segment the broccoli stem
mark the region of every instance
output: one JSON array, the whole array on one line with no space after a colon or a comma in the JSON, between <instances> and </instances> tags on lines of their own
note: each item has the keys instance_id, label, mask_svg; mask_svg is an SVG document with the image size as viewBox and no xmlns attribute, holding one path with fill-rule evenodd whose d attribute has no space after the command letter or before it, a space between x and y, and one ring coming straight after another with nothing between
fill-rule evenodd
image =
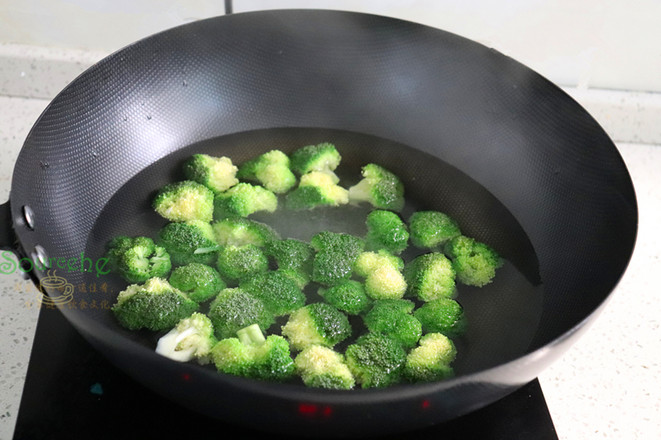
<instances>
[{"instance_id":1,"label":"broccoli stem","mask_svg":"<svg viewBox=\"0 0 661 440\"><path fill-rule=\"evenodd\" d=\"M258 324L253 324L237 331L237 335L240 342L245 345L260 344L264 342L265 338Z\"/></svg>"}]
</instances>

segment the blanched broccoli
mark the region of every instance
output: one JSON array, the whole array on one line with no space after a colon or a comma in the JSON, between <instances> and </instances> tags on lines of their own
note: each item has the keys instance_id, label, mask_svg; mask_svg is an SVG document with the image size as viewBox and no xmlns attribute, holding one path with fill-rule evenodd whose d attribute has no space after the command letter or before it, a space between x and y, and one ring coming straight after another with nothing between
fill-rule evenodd
<instances>
[{"instance_id":1,"label":"blanched broccoli","mask_svg":"<svg viewBox=\"0 0 661 440\"><path fill-rule=\"evenodd\" d=\"M404 186L400 179L395 174L376 164L367 164L362 169L362 174L363 178L355 185L349 188L349 201L353 203L367 202L377 209L396 211L400 211L404 206Z\"/></svg>"},{"instance_id":2,"label":"blanched broccoli","mask_svg":"<svg viewBox=\"0 0 661 440\"><path fill-rule=\"evenodd\" d=\"M268 258L265 254L262 248L252 244L248 244L243 246L227 246L222 248L218 253L217 267L221 277L227 281L236 282L267 271L269 266Z\"/></svg>"},{"instance_id":3,"label":"blanched broccoli","mask_svg":"<svg viewBox=\"0 0 661 440\"><path fill-rule=\"evenodd\" d=\"M340 310L351 315L356 315L366 310L371 304L370 300L365 292L363 284L354 280L345 280L326 288L320 288L318 292L324 299L328 303Z\"/></svg>"},{"instance_id":4,"label":"blanched broccoli","mask_svg":"<svg viewBox=\"0 0 661 440\"><path fill-rule=\"evenodd\" d=\"M295 282L302 291L311 281L310 277L310 273L301 269L290 269L287 268L283 269L278 269L278 271L285 275Z\"/></svg>"},{"instance_id":5,"label":"blanched broccoli","mask_svg":"<svg viewBox=\"0 0 661 440\"><path fill-rule=\"evenodd\" d=\"M466 322L463 309L457 301L449 298L440 298L427 302L414 311L414 316L421 322L424 333L441 333L449 337L455 337L465 333Z\"/></svg>"},{"instance_id":6,"label":"blanched broccoli","mask_svg":"<svg viewBox=\"0 0 661 440\"><path fill-rule=\"evenodd\" d=\"M179 222L195 220L211 222L214 210L214 194L210 189L203 185L190 180L165 185L157 194L153 200L152 205L156 212L166 219L175 222Z\"/></svg>"},{"instance_id":7,"label":"blanched broccoli","mask_svg":"<svg viewBox=\"0 0 661 440\"><path fill-rule=\"evenodd\" d=\"M406 225L398 215L392 211L380 210L374 210L368 214L366 221L367 230L366 241L367 249L374 251L384 249L393 254L398 255L408 247L409 232Z\"/></svg>"},{"instance_id":8,"label":"blanched broccoli","mask_svg":"<svg viewBox=\"0 0 661 440\"><path fill-rule=\"evenodd\" d=\"M171 257L172 263L178 265L182 265L193 263L211 264L216 260L218 247L212 229L209 223L197 220L192 221L167 223L158 233L158 244L164 247Z\"/></svg>"},{"instance_id":9,"label":"blanched broccoli","mask_svg":"<svg viewBox=\"0 0 661 440\"><path fill-rule=\"evenodd\" d=\"M261 184L267 189L277 194L285 193L295 186L296 182L296 177L290 168L290 158L280 150L272 150L246 162L240 165L237 175L238 179L253 181Z\"/></svg>"},{"instance_id":10,"label":"blanched broccoli","mask_svg":"<svg viewBox=\"0 0 661 440\"><path fill-rule=\"evenodd\" d=\"M409 381L418 382L426 382L442 380L453 376L454 372L450 365L454 360L456 356L456 349L452 341L446 336L439 333L428 333L421 337L418 347L412 349L407 356L404 371L404 375Z\"/></svg>"},{"instance_id":11,"label":"blanched broccoli","mask_svg":"<svg viewBox=\"0 0 661 440\"><path fill-rule=\"evenodd\" d=\"M312 171L301 176L299 184L297 188L287 194L285 200L286 208L294 210L301 210L312 209L321 206L337 206L347 204L349 200L347 190L339 185L337 178L334 174L320 171Z\"/></svg>"},{"instance_id":12,"label":"blanched broccoli","mask_svg":"<svg viewBox=\"0 0 661 440\"><path fill-rule=\"evenodd\" d=\"M457 222L444 213L436 211L420 211L413 213L409 220L410 236L412 244L419 248L426 248L431 249L443 245L449 240L462 234L457 223Z\"/></svg>"},{"instance_id":13,"label":"blanched broccoli","mask_svg":"<svg viewBox=\"0 0 661 440\"><path fill-rule=\"evenodd\" d=\"M321 143L316 145L311 145L305 146L293 152L290 156L291 162L290 161L291 168L294 172L301 176L312 171L333 172L338 166L341 160L341 156L334 145L330 143Z\"/></svg>"},{"instance_id":14,"label":"blanched broccoli","mask_svg":"<svg viewBox=\"0 0 661 440\"><path fill-rule=\"evenodd\" d=\"M169 281L171 285L187 294L190 299L199 303L206 301L216 296L219 292L227 287L217 270L210 266L199 263L191 263L187 265L178 267L173 270L170 276Z\"/></svg>"},{"instance_id":15,"label":"blanched broccoli","mask_svg":"<svg viewBox=\"0 0 661 440\"><path fill-rule=\"evenodd\" d=\"M271 191L258 185L254 185L245 182L241 182L222 193L216 194L213 204L213 214L215 218L221 219L227 217L245 217L256 212L264 211L267 212L274 212L277 208L278 203L277 196Z\"/></svg>"},{"instance_id":16,"label":"blanched broccoli","mask_svg":"<svg viewBox=\"0 0 661 440\"><path fill-rule=\"evenodd\" d=\"M444 249L445 253L450 257L458 281L467 285L481 287L491 282L495 276L496 269L502 266L502 261L497 252L487 245L468 237L462 235L454 238L447 243Z\"/></svg>"},{"instance_id":17,"label":"blanched broccoli","mask_svg":"<svg viewBox=\"0 0 661 440\"><path fill-rule=\"evenodd\" d=\"M455 292L455 273L452 263L441 253L433 252L418 256L407 264L404 269L404 275L408 285L407 294L418 298L423 301L429 301L444 297L452 297Z\"/></svg>"},{"instance_id":18,"label":"blanched broccoli","mask_svg":"<svg viewBox=\"0 0 661 440\"><path fill-rule=\"evenodd\" d=\"M238 169L228 157L215 157L204 154L193 154L183 165L183 172L187 179L197 182L207 187L216 193L225 191L239 182L236 176Z\"/></svg>"},{"instance_id":19,"label":"blanched broccoli","mask_svg":"<svg viewBox=\"0 0 661 440\"><path fill-rule=\"evenodd\" d=\"M353 388L355 381L351 372L345 363L343 355L329 348L319 345L311 345L306 348L297 355L294 361L297 373L300 375L305 385L310 387L330 389L343 389L347 390Z\"/></svg>"},{"instance_id":20,"label":"blanched broccoli","mask_svg":"<svg viewBox=\"0 0 661 440\"><path fill-rule=\"evenodd\" d=\"M295 269L303 271L305 273L311 273L314 250L308 243L300 240L288 238L281 240L273 240L266 245L266 251L267 255L274 259L279 269Z\"/></svg>"},{"instance_id":21,"label":"blanched broccoli","mask_svg":"<svg viewBox=\"0 0 661 440\"><path fill-rule=\"evenodd\" d=\"M295 280L278 270L255 275L246 279L240 283L240 288L249 293L263 302L269 312L276 316L282 316L290 313L300 308L305 304L306 298L303 292Z\"/></svg>"},{"instance_id":22,"label":"blanched broccoli","mask_svg":"<svg viewBox=\"0 0 661 440\"><path fill-rule=\"evenodd\" d=\"M198 303L188 298L186 294L171 286L164 278L152 278L142 285L134 284L129 286L118 295L116 302L111 309L121 325L130 330L146 329L155 331L171 329L181 320L189 316L198 309Z\"/></svg>"},{"instance_id":23,"label":"blanched broccoli","mask_svg":"<svg viewBox=\"0 0 661 440\"><path fill-rule=\"evenodd\" d=\"M395 299L402 298L407 290L407 283L402 271L404 264L402 259L384 250L380 250L377 252L364 252L360 254L355 263L354 268L357 275L365 278L365 290L367 295L372 299Z\"/></svg>"},{"instance_id":24,"label":"blanched broccoli","mask_svg":"<svg viewBox=\"0 0 661 440\"><path fill-rule=\"evenodd\" d=\"M213 347L211 355L218 372L260 380L283 381L293 376L295 369L287 341L279 335L269 335L266 339L258 325L253 325L238 331L238 337L231 337L221 340Z\"/></svg>"},{"instance_id":25,"label":"blanched broccoli","mask_svg":"<svg viewBox=\"0 0 661 440\"><path fill-rule=\"evenodd\" d=\"M353 375L356 381L363 388L377 388L390 386L399 382L407 354L400 344L381 334L370 332L360 337L354 344L348 346L345 352L346 363Z\"/></svg>"},{"instance_id":26,"label":"blanched broccoli","mask_svg":"<svg viewBox=\"0 0 661 440\"><path fill-rule=\"evenodd\" d=\"M270 226L264 223L243 217L229 217L215 222L211 225L213 230L216 242L222 246L242 246L247 244L251 244L262 247L267 245L272 241L280 239L279 234Z\"/></svg>"},{"instance_id":27,"label":"blanched broccoli","mask_svg":"<svg viewBox=\"0 0 661 440\"><path fill-rule=\"evenodd\" d=\"M212 301L209 307L208 315L212 322L215 330L215 334L218 339L222 339L234 336L238 330L254 324L256 324L265 332L275 321L274 316L267 309L263 302L244 291L239 288L226 288L220 292L216 298Z\"/></svg>"},{"instance_id":28,"label":"blanched broccoli","mask_svg":"<svg viewBox=\"0 0 661 440\"><path fill-rule=\"evenodd\" d=\"M350 234L325 231L314 235L309 243L316 252L313 261L312 280L324 285L332 285L351 277L355 261L364 249L364 240Z\"/></svg>"},{"instance_id":29,"label":"blanched broccoli","mask_svg":"<svg viewBox=\"0 0 661 440\"><path fill-rule=\"evenodd\" d=\"M422 324L416 317L411 314L415 305L412 301L401 299L383 300L375 301L373 306L364 317L364 321L366 326L371 332L384 334L402 345L403 348L409 349L416 345L422 334Z\"/></svg>"},{"instance_id":30,"label":"blanched broccoli","mask_svg":"<svg viewBox=\"0 0 661 440\"><path fill-rule=\"evenodd\" d=\"M293 312L290 316L286 324L282 327L282 335L285 336L295 350L301 350L313 344L322 345L331 348L340 342L346 339L350 336L352 331L351 326L346 315L327 303L314 303L305 306Z\"/></svg>"},{"instance_id":31,"label":"blanched broccoli","mask_svg":"<svg viewBox=\"0 0 661 440\"><path fill-rule=\"evenodd\" d=\"M158 340L156 348L156 352L171 359L182 362L186 362L195 359L201 364L207 364L209 361L210 350L218 342L214 335L214 331L213 326L209 318L204 314L196 312L189 317L182 320L169 332Z\"/></svg>"},{"instance_id":32,"label":"blanched broccoli","mask_svg":"<svg viewBox=\"0 0 661 440\"><path fill-rule=\"evenodd\" d=\"M139 283L144 282L153 277L164 277L171 271L171 257L164 248L155 244L151 238L145 237L133 237L119 236L110 241L108 245L107 257L111 268L115 271L127 281L131 283Z\"/></svg>"}]
</instances>

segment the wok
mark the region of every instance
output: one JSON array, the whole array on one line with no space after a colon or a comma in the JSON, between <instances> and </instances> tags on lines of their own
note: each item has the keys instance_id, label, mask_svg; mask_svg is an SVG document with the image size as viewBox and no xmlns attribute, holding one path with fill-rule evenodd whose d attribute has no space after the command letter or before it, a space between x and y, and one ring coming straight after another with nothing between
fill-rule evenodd
<instances>
[{"instance_id":1,"label":"wok","mask_svg":"<svg viewBox=\"0 0 661 440\"><path fill-rule=\"evenodd\" d=\"M9 203L2 205L2 245L17 254L33 279L60 308L72 325L96 348L121 369L159 393L206 415L271 431L324 436L353 436L400 432L452 419L495 401L528 382L570 347L598 316L629 262L637 232L637 206L631 179L613 143L594 119L556 86L528 68L490 48L440 30L391 18L338 11L289 10L247 13L208 19L172 29L130 45L96 64L65 88L50 104L30 131L15 166ZM481 290L460 286L458 298L468 314L469 332L460 341L455 378L441 382L345 392L308 389L302 385L265 383L224 375L199 365L178 363L154 354L154 335L147 332L128 332L118 326L108 308L124 285L115 275L102 275L93 269L106 241L116 233L151 234L164 223L148 206L154 191L165 183L182 178L178 166L192 151L230 156L236 163L276 147L288 153L301 146L324 141L334 142L342 154L347 185L366 162L378 162L403 178L409 202L404 215L421 208L443 210L458 220L465 234L489 243L508 261L493 284ZM338 220L325 210L280 222L285 235L297 235L292 219L311 225ZM61 290L61 278L71 287Z\"/></svg>"}]
</instances>

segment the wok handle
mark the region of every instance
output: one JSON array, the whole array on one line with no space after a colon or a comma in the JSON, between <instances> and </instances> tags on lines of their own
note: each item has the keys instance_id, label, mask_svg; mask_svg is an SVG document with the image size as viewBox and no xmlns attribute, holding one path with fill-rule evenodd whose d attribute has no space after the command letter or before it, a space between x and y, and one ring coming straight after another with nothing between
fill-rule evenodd
<instances>
[{"instance_id":1,"label":"wok handle","mask_svg":"<svg viewBox=\"0 0 661 440\"><path fill-rule=\"evenodd\" d=\"M0 205L0 250L9 250L16 253L16 237L13 228L13 223L11 213L10 202L8 201Z\"/></svg>"}]
</instances>

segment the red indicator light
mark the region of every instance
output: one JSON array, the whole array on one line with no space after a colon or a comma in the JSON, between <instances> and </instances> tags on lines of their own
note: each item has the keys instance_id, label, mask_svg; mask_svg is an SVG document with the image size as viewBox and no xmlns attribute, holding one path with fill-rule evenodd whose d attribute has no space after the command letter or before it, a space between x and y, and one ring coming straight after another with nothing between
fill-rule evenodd
<instances>
[{"instance_id":1,"label":"red indicator light","mask_svg":"<svg viewBox=\"0 0 661 440\"><path fill-rule=\"evenodd\" d=\"M328 417L330 417L332 414L332 408L329 406L325 406L322 412L323 416Z\"/></svg>"},{"instance_id":2,"label":"red indicator light","mask_svg":"<svg viewBox=\"0 0 661 440\"><path fill-rule=\"evenodd\" d=\"M431 404L429 400L426 399L421 402L421 408L423 409L427 409L429 408Z\"/></svg>"},{"instance_id":3,"label":"red indicator light","mask_svg":"<svg viewBox=\"0 0 661 440\"><path fill-rule=\"evenodd\" d=\"M183 373L181 376L184 381L189 381L191 377L192 376L188 373Z\"/></svg>"},{"instance_id":4,"label":"red indicator light","mask_svg":"<svg viewBox=\"0 0 661 440\"><path fill-rule=\"evenodd\" d=\"M302 403L298 405L298 410L300 414L308 416L314 415L316 414L318 410L318 406L313 404L304 404Z\"/></svg>"}]
</instances>

